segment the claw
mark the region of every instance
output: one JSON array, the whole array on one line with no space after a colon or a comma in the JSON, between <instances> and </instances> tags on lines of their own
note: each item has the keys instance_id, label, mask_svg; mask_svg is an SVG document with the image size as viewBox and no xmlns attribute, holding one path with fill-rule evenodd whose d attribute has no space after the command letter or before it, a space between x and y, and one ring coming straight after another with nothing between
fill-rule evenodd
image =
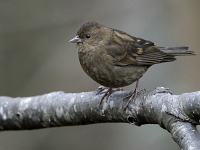
<instances>
[{"instance_id":1,"label":"claw","mask_svg":"<svg viewBox=\"0 0 200 150\"><path fill-rule=\"evenodd\" d=\"M124 109L126 109L130 102L136 97L138 92L139 80L136 81L136 86L133 92L125 106ZM143 88L143 90L144 90L144 89ZM140 91L140 90L139 89L139 91Z\"/></svg>"},{"instance_id":2,"label":"claw","mask_svg":"<svg viewBox=\"0 0 200 150\"><path fill-rule=\"evenodd\" d=\"M121 90L123 89L119 88L113 90L112 88L109 88L107 91L103 92L103 91L97 94L104 94L104 95L101 100L99 105L100 107L103 101L105 97L107 100L109 96L114 92L119 91L123 91Z\"/></svg>"}]
</instances>

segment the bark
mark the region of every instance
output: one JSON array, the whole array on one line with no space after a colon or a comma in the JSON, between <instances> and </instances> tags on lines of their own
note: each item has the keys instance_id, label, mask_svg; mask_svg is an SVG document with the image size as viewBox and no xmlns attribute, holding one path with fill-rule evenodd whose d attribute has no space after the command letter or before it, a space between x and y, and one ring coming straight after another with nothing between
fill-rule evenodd
<instances>
[{"instance_id":1,"label":"bark","mask_svg":"<svg viewBox=\"0 0 200 150\"><path fill-rule=\"evenodd\" d=\"M197 150L200 146L200 135L195 126L200 124L200 92L186 93L179 95L172 95L168 89L161 87L159 87L151 91L142 91L138 92L136 97L130 103L127 108L125 106L132 92L126 91L120 91L114 92L109 96L103 99L101 106L100 102L104 94L107 89L101 87L95 91L79 93L74 93L54 92L40 96L17 98L6 97L4 96L0 97L0 131L11 130L28 130L52 127L67 126L81 125L110 122L115 123L120 122L133 124L138 126L146 124L159 124L164 129L171 133L173 140L178 143L180 148L186 150Z\"/></svg>"}]
</instances>

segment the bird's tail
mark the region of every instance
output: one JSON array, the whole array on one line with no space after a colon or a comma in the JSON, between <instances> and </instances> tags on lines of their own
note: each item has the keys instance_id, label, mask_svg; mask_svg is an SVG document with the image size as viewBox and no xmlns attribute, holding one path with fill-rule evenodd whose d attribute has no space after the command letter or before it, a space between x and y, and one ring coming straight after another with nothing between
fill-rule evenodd
<instances>
[{"instance_id":1,"label":"bird's tail","mask_svg":"<svg viewBox=\"0 0 200 150\"><path fill-rule=\"evenodd\" d=\"M187 49L189 48L185 46L179 46L177 47L158 47L158 49L167 54L174 56L183 56L194 55L196 54L192 51Z\"/></svg>"}]
</instances>

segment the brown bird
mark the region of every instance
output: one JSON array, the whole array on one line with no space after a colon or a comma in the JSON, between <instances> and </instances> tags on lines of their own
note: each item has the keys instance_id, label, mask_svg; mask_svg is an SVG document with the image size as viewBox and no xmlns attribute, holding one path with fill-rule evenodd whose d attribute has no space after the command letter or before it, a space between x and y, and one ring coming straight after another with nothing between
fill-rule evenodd
<instances>
[{"instance_id":1,"label":"brown bird","mask_svg":"<svg viewBox=\"0 0 200 150\"><path fill-rule=\"evenodd\" d=\"M149 67L155 64L166 62L170 62L176 60L175 56L194 55L194 52L187 49L189 48L185 46L173 47L161 47L155 46L153 42L132 36L122 31L110 28L100 24L92 21L89 21L81 25L75 37L68 42L77 43L78 52L80 64L85 72L89 76L95 81L100 84L110 88L105 94L101 100L100 105L103 99L104 98L112 93L112 88L117 88L127 86L131 84L136 81L136 87L133 95L129 100L125 107L129 104L130 100L137 94L138 80L142 77Z\"/></svg>"}]
</instances>

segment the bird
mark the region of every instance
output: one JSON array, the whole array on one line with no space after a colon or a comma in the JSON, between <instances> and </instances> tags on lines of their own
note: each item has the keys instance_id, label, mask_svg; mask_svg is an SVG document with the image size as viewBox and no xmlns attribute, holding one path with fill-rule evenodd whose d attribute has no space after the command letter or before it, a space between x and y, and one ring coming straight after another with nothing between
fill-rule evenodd
<instances>
[{"instance_id":1,"label":"bird","mask_svg":"<svg viewBox=\"0 0 200 150\"><path fill-rule=\"evenodd\" d=\"M131 97L126 104L125 107L127 107L130 102L137 94L139 80L144 74L152 65L162 63L175 61L177 56L184 56L195 55L194 51L188 50L188 46L164 47L157 46L151 41L147 40L130 35L125 32L105 26L99 23L92 21L87 21L81 25L77 32L75 37L68 41L76 44L78 51L79 60L82 68L88 76L101 85L108 87L108 90L100 101L100 105L105 97L110 95L114 91L113 88L118 88L124 87L136 82L136 86L134 91Z\"/></svg>"}]
</instances>

